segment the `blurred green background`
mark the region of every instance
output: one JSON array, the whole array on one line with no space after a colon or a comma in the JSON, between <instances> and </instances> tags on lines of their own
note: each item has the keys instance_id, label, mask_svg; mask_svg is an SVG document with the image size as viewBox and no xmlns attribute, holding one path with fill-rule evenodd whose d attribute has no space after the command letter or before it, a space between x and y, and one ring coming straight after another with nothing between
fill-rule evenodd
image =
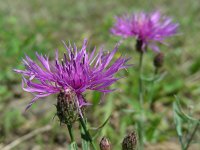
<instances>
[{"instance_id":1,"label":"blurred green background","mask_svg":"<svg viewBox=\"0 0 200 150\"><path fill-rule=\"evenodd\" d=\"M131 0L102 0L98 1L90 0L46 0L42 1L38 0L9 0L5 1L1 0L0 3L0 119L0 148L36 129L50 124L53 128L49 132L38 134L28 140L21 143L13 149L17 150L22 149L65 149L69 140L66 126L60 126L57 118L53 119L56 110L53 104L56 104L56 100L53 96L37 102L30 110L23 114L26 105L34 97L30 94L22 91L21 86L21 76L16 74L11 70L14 68L23 69L21 61L25 53L28 54L31 58L35 58L35 51L45 54L49 54L50 58L53 58L56 47L62 53L64 50L61 40L75 42L80 48L84 38L88 38L91 50L95 45L99 49L103 44L106 50L112 50L114 46L120 39L111 35L109 31L114 22L114 16L129 12L159 10L165 14L172 17L174 21L180 24L179 34L167 40L168 46L161 45L160 48L165 54L165 62L163 68L159 71L165 78L157 83L155 87L156 92L153 98L155 102L154 107L155 113L149 114L149 122L145 124L147 133L146 139L150 145L154 145L168 142L177 146L177 139L172 114L172 103L175 99L173 95L177 94L181 99L186 110L191 109L198 118L200 118L200 103L198 102L200 97L200 74L199 70L200 66L200 53L199 48L200 32L200 0L195 0L191 1L187 0ZM99 135L98 141L103 136L109 137L113 144L113 149L118 149L125 134L134 128L135 112L138 108L137 92L138 54L134 51L135 39L128 39L120 46L118 55L122 54L133 58L129 62L136 65L126 71L122 71L117 75L126 77L121 80L112 87L119 89L113 93L108 94L102 104L97 105L100 97L99 93L89 92L87 95L88 100L93 101L94 105L87 110L89 121L91 126L98 126L111 114L111 119ZM152 60L154 56L153 52L149 51L145 57L145 63L144 72L146 77L151 77L153 73L153 65ZM151 87L149 82L145 82L146 86L146 94ZM134 110L129 112L127 109Z\"/></svg>"}]
</instances>

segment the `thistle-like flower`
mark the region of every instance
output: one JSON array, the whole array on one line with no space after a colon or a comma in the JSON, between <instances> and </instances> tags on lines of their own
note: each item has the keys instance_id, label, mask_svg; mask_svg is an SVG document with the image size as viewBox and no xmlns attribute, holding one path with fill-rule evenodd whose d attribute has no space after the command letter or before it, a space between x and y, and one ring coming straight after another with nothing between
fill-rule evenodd
<instances>
[{"instance_id":1,"label":"thistle-like flower","mask_svg":"<svg viewBox=\"0 0 200 150\"><path fill-rule=\"evenodd\" d=\"M131 37L135 37L137 40L136 47L138 51L142 52L146 51L147 47L151 48L155 51L159 51L159 49L156 44L156 42L162 43L165 38L173 35L177 32L178 24L173 23L171 18L166 17L162 16L159 12L155 12L147 14L148 13L140 12L142 13L138 13L130 15L125 15L120 17L116 17L116 22L114 26L111 30L112 34L119 36L121 36L124 38Z\"/></svg>"},{"instance_id":2,"label":"thistle-like flower","mask_svg":"<svg viewBox=\"0 0 200 150\"><path fill-rule=\"evenodd\" d=\"M67 51L68 55L64 54L63 59L59 60L58 55L58 51L56 51L55 58L54 62L50 62L47 56L40 55L36 52L37 59L39 60L40 64L33 61L30 57L26 56L23 62L26 68L25 70L19 70L15 69L14 71L22 75L22 84L23 90L31 93L35 95L35 96L29 104L26 109L27 109L35 102L40 98L50 96L48 95L57 94L58 101L57 104L57 110L62 104L66 104L64 109L60 111L61 122L63 122L62 117L63 114L68 107L78 108L80 111L82 107L91 104L83 97L83 93L87 90L93 90L105 93L113 91L113 89L108 89L109 86L119 79L114 77L114 74L118 72L118 71L127 67L126 63L128 59L120 57L114 62L111 65L111 60L112 60L118 48L118 44L112 52L104 54L102 48L95 56L95 48L91 54L86 53L87 45L87 40L84 40L82 47L79 51L74 43L74 46L64 44ZM71 103L67 102L72 98Z\"/></svg>"}]
</instances>

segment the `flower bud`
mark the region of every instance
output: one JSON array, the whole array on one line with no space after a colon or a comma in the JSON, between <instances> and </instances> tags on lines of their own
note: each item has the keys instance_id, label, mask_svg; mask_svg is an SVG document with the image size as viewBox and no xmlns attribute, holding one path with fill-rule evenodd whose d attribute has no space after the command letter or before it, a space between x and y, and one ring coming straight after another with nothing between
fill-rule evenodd
<instances>
[{"instance_id":1,"label":"flower bud","mask_svg":"<svg viewBox=\"0 0 200 150\"><path fill-rule=\"evenodd\" d=\"M61 123L68 124L68 125L73 123L77 120L79 115L78 110L77 102L75 101L77 101L77 97L75 93L72 90L68 89L67 90L63 90L58 94L57 99L57 106L56 104L57 111L57 115Z\"/></svg>"},{"instance_id":2,"label":"flower bud","mask_svg":"<svg viewBox=\"0 0 200 150\"><path fill-rule=\"evenodd\" d=\"M110 143L106 137L103 137L101 140L100 145L100 149L103 150L110 150L111 148L111 147Z\"/></svg>"},{"instance_id":3,"label":"flower bud","mask_svg":"<svg viewBox=\"0 0 200 150\"><path fill-rule=\"evenodd\" d=\"M122 150L136 150L137 142L137 137L135 132L133 132L129 134L124 138L122 145Z\"/></svg>"},{"instance_id":4,"label":"flower bud","mask_svg":"<svg viewBox=\"0 0 200 150\"><path fill-rule=\"evenodd\" d=\"M154 66L157 68L159 68L163 66L164 58L164 54L160 52L160 53L157 54L154 58Z\"/></svg>"}]
</instances>

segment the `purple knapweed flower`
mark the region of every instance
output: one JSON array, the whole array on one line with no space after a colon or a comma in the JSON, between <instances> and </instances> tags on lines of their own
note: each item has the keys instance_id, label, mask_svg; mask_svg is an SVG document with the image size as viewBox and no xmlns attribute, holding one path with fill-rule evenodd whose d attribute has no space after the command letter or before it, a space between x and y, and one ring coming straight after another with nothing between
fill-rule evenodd
<instances>
[{"instance_id":1,"label":"purple knapweed flower","mask_svg":"<svg viewBox=\"0 0 200 150\"><path fill-rule=\"evenodd\" d=\"M136 48L140 51L145 51L147 47L151 48L155 51L159 51L159 49L156 44L156 42L162 43L165 38L173 35L176 34L178 28L178 24L172 22L172 19L161 15L159 12L155 12L147 14L148 13L140 12L142 13L138 13L130 15L125 15L120 17L116 17L116 22L114 26L111 30L112 34L119 36L121 36L124 38L130 37L134 37L137 39L137 43Z\"/></svg>"},{"instance_id":2,"label":"purple knapweed flower","mask_svg":"<svg viewBox=\"0 0 200 150\"><path fill-rule=\"evenodd\" d=\"M113 91L113 90L107 88L113 83L119 79L113 76L121 69L127 68L126 62L129 60L121 57L111 64L111 60L112 60L118 48L118 44L112 52L104 54L102 48L95 56L95 48L91 54L86 53L87 45L87 40L85 40L80 50L79 51L74 43L74 46L64 44L68 54L68 57L65 53L60 62L58 56L58 51L56 51L55 58L54 62L50 62L47 56L40 55L36 53L37 58L41 64L35 62L27 56L22 60L26 68L25 70L19 70L15 69L14 71L23 75L22 84L23 90L31 93L35 95L34 99L31 101L27 107L28 108L36 101L40 98L55 94L67 96L71 93L75 93L77 100L77 104L79 108L89 104L83 97L83 93L87 90L93 90L105 93Z\"/></svg>"}]
</instances>

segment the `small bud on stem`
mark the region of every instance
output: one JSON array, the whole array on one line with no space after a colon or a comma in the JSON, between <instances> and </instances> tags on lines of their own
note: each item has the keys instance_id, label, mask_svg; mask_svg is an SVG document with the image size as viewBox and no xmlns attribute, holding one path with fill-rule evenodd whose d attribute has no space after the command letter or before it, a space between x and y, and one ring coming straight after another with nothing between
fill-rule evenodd
<instances>
[{"instance_id":1,"label":"small bud on stem","mask_svg":"<svg viewBox=\"0 0 200 150\"><path fill-rule=\"evenodd\" d=\"M122 145L122 150L136 150L137 142L137 137L135 132L133 132L129 134L124 138Z\"/></svg>"},{"instance_id":2,"label":"small bud on stem","mask_svg":"<svg viewBox=\"0 0 200 150\"><path fill-rule=\"evenodd\" d=\"M154 58L154 66L157 68L159 68L163 66L164 58L164 54L160 52L160 53L157 54Z\"/></svg>"},{"instance_id":3,"label":"small bud on stem","mask_svg":"<svg viewBox=\"0 0 200 150\"><path fill-rule=\"evenodd\" d=\"M111 146L109 140L105 137L103 137L100 142L100 149L103 150L111 150Z\"/></svg>"}]
</instances>

